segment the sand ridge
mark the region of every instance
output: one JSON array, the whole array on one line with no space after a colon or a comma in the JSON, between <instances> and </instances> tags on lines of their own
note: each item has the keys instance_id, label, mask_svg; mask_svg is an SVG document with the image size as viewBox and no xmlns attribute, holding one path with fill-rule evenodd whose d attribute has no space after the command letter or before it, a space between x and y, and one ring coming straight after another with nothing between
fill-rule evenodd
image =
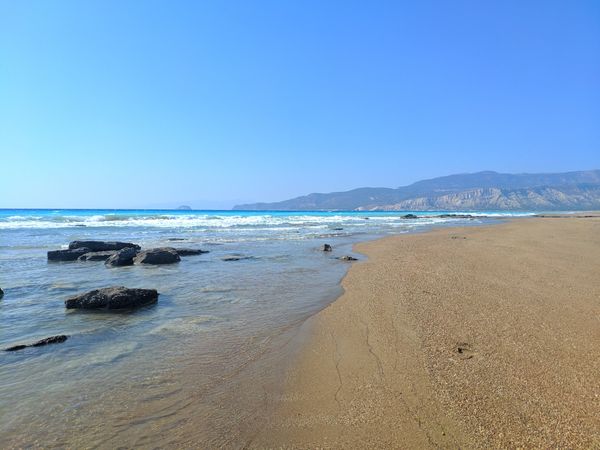
<instances>
[{"instance_id":1,"label":"sand ridge","mask_svg":"<svg viewBox=\"0 0 600 450\"><path fill-rule=\"evenodd\" d=\"M339 299L310 320L310 336L304 351L287 376L285 394L272 421L251 440L249 447L276 448L600 448L600 217L522 219L495 226L444 229L422 234L397 236L355 246L369 259L354 265L342 282L345 292Z\"/></svg>"}]
</instances>

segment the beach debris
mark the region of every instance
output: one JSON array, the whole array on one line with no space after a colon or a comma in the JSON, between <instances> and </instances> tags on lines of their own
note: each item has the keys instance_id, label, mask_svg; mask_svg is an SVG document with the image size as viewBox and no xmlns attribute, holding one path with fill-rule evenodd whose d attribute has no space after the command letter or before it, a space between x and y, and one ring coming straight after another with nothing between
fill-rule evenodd
<instances>
[{"instance_id":1,"label":"beach debris","mask_svg":"<svg viewBox=\"0 0 600 450\"><path fill-rule=\"evenodd\" d=\"M82 255L76 260L80 261L105 261L112 256L118 252L116 251L101 251L99 252L89 252Z\"/></svg>"},{"instance_id":2,"label":"beach debris","mask_svg":"<svg viewBox=\"0 0 600 450\"><path fill-rule=\"evenodd\" d=\"M458 353L459 357L464 360L473 358L473 351L470 344L465 342L460 342L456 344L455 348L455 352Z\"/></svg>"},{"instance_id":3,"label":"beach debris","mask_svg":"<svg viewBox=\"0 0 600 450\"><path fill-rule=\"evenodd\" d=\"M321 248L322 251L327 252L331 252L333 249L331 245L329 244L323 244L323 246Z\"/></svg>"},{"instance_id":4,"label":"beach debris","mask_svg":"<svg viewBox=\"0 0 600 450\"><path fill-rule=\"evenodd\" d=\"M32 344L21 344L6 348L5 351L16 351L24 349L28 347L37 347L44 346L50 344L60 343L64 342L68 339L68 335L59 335L50 337L37 341Z\"/></svg>"},{"instance_id":5,"label":"beach debris","mask_svg":"<svg viewBox=\"0 0 600 450\"><path fill-rule=\"evenodd\" d=\"M118 251L113 255L108 258L105 262L105 266L111 267L126 266L133 265L133 260L139 251L132 247L128 247Z\"/></svg>"},{"instance_id":6,"label":"beach debris","mask_svg":"<svg viewBox=\"0 0 600 450\"><path fill-rule=\"evenodd\" d=\"M358 259L354 257L347 255L336 258L342 261L357 261Z\"/></svg>"},{"instance_id":7,"label":"beach debris","mask_svg":"<svg viewBox=\"0 0 600 450\"><path fill-rule=\"evenodd\" d=\"M75 261L81 256L92 251L88 248L82 248L63 250L56 250L47 252L47 257L48 261Z\"/></svg>"},{"instance_id":8,"label":"beach debris","mask_svg":"<svg viewBox=\"0 0 600 450\"><path fill-rule=\"evenodd\" d=\"M450 237L452 238L450 239L466 239L468 238L464 236L460 236L454 235Z\"/></svg>"},{"instance_id":9,"label":"beach debris","mask_svg":"<svg viewBox=\"0 0 600 450\"><path fill-rule=\"evenodd\" d=\"M70 297L65 300L65 307L68 309L107 309L109 310L134 308L156 303L158 299L158 292L154 289L132 289L121 286L119 287L112 287L97 289L78 295Z\"/></svg>"},{"instance_id":10,"label":"beach debris","mask_svg":"<svg viewBox=\"0 0 600 450\"><path fill-rule=\"evenodd\" d=\"M69 249L72 250L82 248L87 248L88 252L117 251L126 248L134 248L139 251L141 248L139 245L131 243L114 241L106 241L92 240L80 241L76 240L69 243Z\"/></svg>"},{"instance_id":11,"label":"beach debris","mask_svg":"<svg viewBox=\"0 0 600 450\"><path fill-rule=\"evenodd\" d=\"M170 264L179 262L181 260L179 255L176 249L169 247L164 247L162 248L156 248L142 251L137 254L133 260L135 264L150 264L154 265L165 264Z\"/></svg>"},{"instance_id":12,"label":"beach debris","mask_svg":"<svg viewBox=\"0 0 600 450\"><path fill-rule=\"evenodd\" d=\"M418 216L417 216L413 214L407 214L401 217L404 219L418 219Z\"/></svg>"},{"instance_id":13,"label":"beach debris","mask_svg":"<svg viewBox=\"0 0 600 450\"><path fill-rule=\"evenodd\" d=\"M172 249L175 250L180 257L187 256L191 256L198 255L206 253L210 253L209 252L208 250L195 249L187 248L176 248Z\"/></svg>"}]
</instances>

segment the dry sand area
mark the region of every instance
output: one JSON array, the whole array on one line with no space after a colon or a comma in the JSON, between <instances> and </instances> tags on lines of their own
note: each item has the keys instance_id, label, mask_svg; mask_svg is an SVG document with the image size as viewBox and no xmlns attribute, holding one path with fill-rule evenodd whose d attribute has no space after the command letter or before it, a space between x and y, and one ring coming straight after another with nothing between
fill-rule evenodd
<instances>
[{"instance_id":1,"label":"dry sand area","mask_svg":"<svg viewBox=\"0 0 600 450\"><path fill-rule=\"evenodd\" d=\"M249 446L266 448L600 448L600 218L528 218L492 226L444 229L423 234L404 235L358 245L355 249L368 256L368 260L354 264L343 281L344 295L308 321L308 343L287 376L285 393L270 424L255 436Z\"/></svg>"}]
</instances>

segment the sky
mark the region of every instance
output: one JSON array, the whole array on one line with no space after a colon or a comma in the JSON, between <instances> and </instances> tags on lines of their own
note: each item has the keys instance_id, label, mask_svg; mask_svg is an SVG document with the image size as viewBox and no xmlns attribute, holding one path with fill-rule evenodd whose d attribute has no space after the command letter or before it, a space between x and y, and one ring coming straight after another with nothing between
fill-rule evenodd
<instances>
[{"instance_id":1,"label":"sky","mask_svg":"<svg viewBox=\"0 0 600 450\"><path fill-rule=\"evenodd\" d=\"M517 173L600 169L600 3L596 1L336 1L119 1L0 0L0 208L131 208L176 207L185 202L196 208L228 208L240 202L281 200L313 192L341 191L359 187L396 187L431 177L484 170Z\"/></svg>"}]
</instances>

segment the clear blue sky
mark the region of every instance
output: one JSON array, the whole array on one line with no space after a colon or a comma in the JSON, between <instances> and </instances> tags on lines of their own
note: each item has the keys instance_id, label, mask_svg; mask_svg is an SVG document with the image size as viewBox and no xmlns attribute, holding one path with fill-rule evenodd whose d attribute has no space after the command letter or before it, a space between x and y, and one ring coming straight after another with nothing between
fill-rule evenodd
<instances>
[{"instance_id":1,"label":"clear blue sky","mask_svg":"<svg viewBox=\"0 0 600 450\"><path fill-rule=\"evenodd\" d=\"M600 1L279 1L0 1L0 207L130 207L173 206L190 201L194 207L230 207L236 201L280 200L307 193L335 191L364 186L399 186L428 177L472 171L543 172L600 168Z\"/></svg>"}]
</instances>

